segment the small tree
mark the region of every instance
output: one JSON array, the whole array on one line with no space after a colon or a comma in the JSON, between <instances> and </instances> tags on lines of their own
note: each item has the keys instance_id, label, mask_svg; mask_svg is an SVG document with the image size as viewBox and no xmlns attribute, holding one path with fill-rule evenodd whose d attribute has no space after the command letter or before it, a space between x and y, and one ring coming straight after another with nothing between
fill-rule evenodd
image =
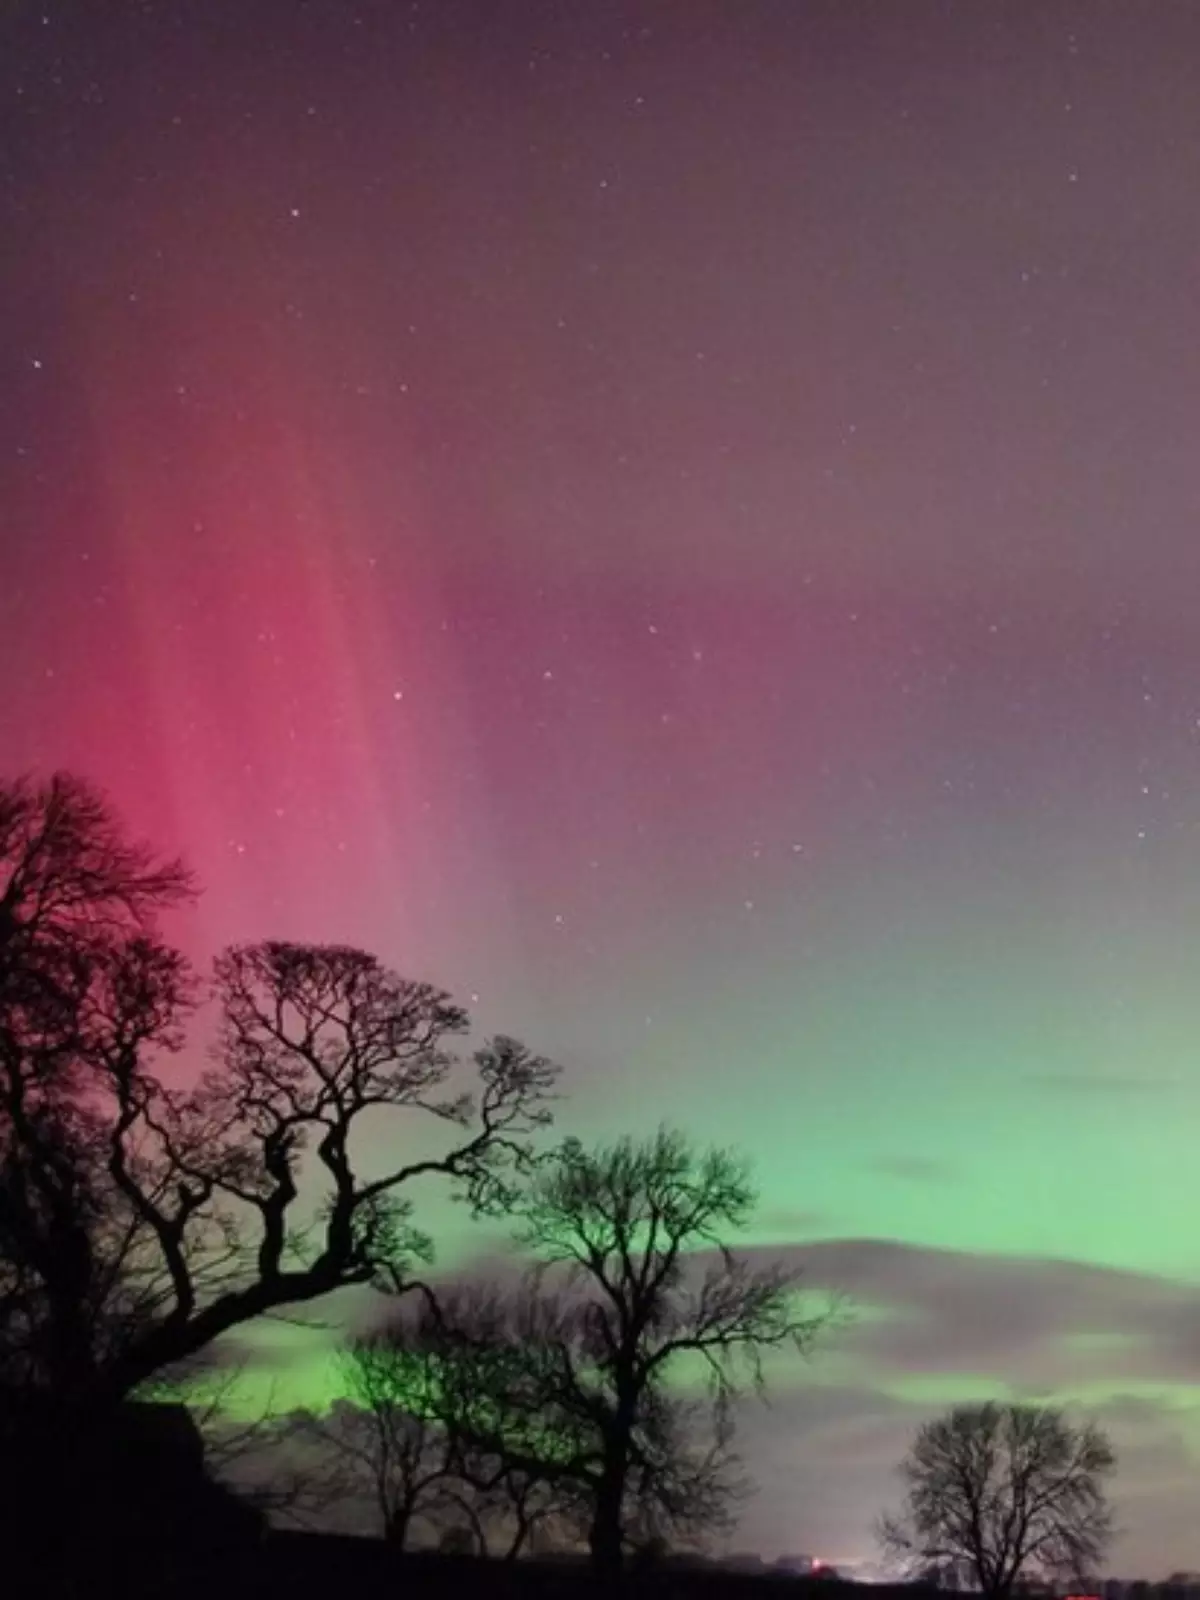
<instances>
[{"instance_id":1,"label":"small tree","mask_svg":"<svg viewBox=\"0 0 1200 1600\"><path fill-rule=\"evenodd\" d=\"M353 1339L341 1361L347 1404L339 1405L321 1432L349 1470L350 1484L367 1489L377 1507L383 1537L397 1549L405 1550L417 1519L435 1518L456 1502L454 1491L458 1485L453 1438L437 1420L437 1374L432 1362L398 1359L398 1352L379 1337L369 1335Z\"/></svg>"},{"instance_id":2,"label":"small tree","mask_svg":"<svg viewBox=\"0 0 1200 1600\"><path fill-rule=\"evenodd\" d=\"M540 1464L537 1451L556 1422L551 1397L542 1383L538 1349L528 1341L533 1328L513 1323L511 1304L487 1288L451 1288L438 1297L424 1285L421 1294L403 1302L385 1326L349 1346L350 1399L378 1418L359 1455L379 1477L386 1473L408 1484L413 1508L428 1502L439 1520L456 1519L481 1555L493 1548L506 1559L517 1559L540 1529L580 1526L581 1498L576 1486ZM498 1440L516 1448L513 1453L497 1448Z\"/></svg>"},{"instance_id":3,"label":"small tree","mask_svg":"<svg viewBox=\"0 0 1200 1600\"><path fill-rule=\"evenodd\" d=\"M987 1404L957 1408L923 1427L901 1469L908 1490L902 1513L883 1519L880 1531L885 1548L917 1570L963 1573L985 1595L1007 1597L1019 1580L1076 1581L1095 1571L1112 1534L1112 1522L1104 1484L1116 1461L1107 1437L1094 1426L1073 1427L1058 1409L1026 1405Z\"/></svg>"}]
</instances>

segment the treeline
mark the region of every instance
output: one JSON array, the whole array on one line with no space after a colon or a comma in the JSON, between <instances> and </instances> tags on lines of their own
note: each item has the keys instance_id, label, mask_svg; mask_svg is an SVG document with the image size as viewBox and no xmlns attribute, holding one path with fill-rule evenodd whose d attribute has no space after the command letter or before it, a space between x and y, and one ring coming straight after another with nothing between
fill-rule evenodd
<instances>
[{"instance_id":1,"label":"treeline","mask_svg":"<svg viewBox=\"0 0 1200 1600\"><path fill-rule=\"evenodd\" d=\"M453 1493L477 1534L502 1511L512 1521L511 1551L548 1518L581 1532L599 1574L618 1572L629 1544L714 1530L740 1488L730 1450L731 1404L742 1388L760 1383L765 1351L808 1348L827 1317L797 1301L795 1274L733 1254L729 1241L749 1223L756 1198L745 1163L728 1151L699 1149L672 1130L598 1149L548 1137L559 1070L512 1037L488 1039L464 1062L452 1047L468 1031L468 1014L438 987L402 977L360 949L271 942L225 949L204 982L161 932L162 913L188 903L196 889L185 867L127 839L103 797L82 780L61 774L42 786L19 780L0 789L0 1378L9 1393L45 1391L97 1436L97 1420L204 1359L216 1340L264 1315L309 1306L344 1288L369 1286L389 1298L393 1313L350 1353L354 1411L338 1441L351 1453L359 1429L373 1430L390 1469L377 1487L388 1535L400 1544L434 1497ZM534 1268L518 1289L435 1290L428 1280L434 1244L420 1227L416 1196L441 1179L477 1219L505 1218ZM214 1063L192 1086L175 1087L163 1070L204 998L219 1015ZM369 1120L375 1145L405 1152L380 1172L362 1165L362 1133ZM412 1123L440 1135L421 1152Z\"/></svg>"},{"instance_id":2,"label":"treeline","mask_svg":"<svg viewBox=\"0 0 1200 1600\"><path fill-rule=\"evenodd\" d=\"M699 1153L675 1132L589 1149L569 1138L545 1152L507 1197L513 1244L537 1264L511 1289L487 1282L434 1287L424 1280L401 1280L399 1302L375 1329L351 1338L338 1364L343 1401L326 1413L294 1414L230 1436L241 1483L258 1479L268 1504L311 1526L348 1505L371 1505L375 1531L399 1549L435 1540L447 1551L518 1557L531 1549L588 1544L597 1571L615 1570L627 1550L647 1558L674 1543L700 1541L724 1530L747 1487L732 1448L732 1404L745 1386L762 1387L765 1351L807 1349L829 1316L798 1305L793 1277L777 1267L755 1267L730 1252L728 1238L748 1220L754 1195L743 1164L722 1150Z\"/></svg>"},{"instance_id":3,"label":"treeline","mask_svg":"<svg viewBox=\"0 0 1200 1600\"><path fill-rule=\"evenodd\" d=\"M595 1146L554 1133L559 1068L512 1037L489 1038L463 1058L468 1013L435 985L403 977L358 948L273 942L227 948L201 976L163 934L163 915L189 904L197 889L185 866L127 838L104 797L77 776L0 783L0 1503L12 1549L94 1550L189 1521L165 1467L167 1413L138 1403L166 1392L196 1396L231 1335L263 1316L303 1315L342 1289L374 1290L379 1312L351 1336L341 1357L343 1400L330 1411L234 1426L216 1414L209 1445L264 1508L304 1521L347 1499L372 1505L377 1531L398 1550L419 1540L512 1559L548 1545L583 1548L601 1580L723 1532L750 1487L733 1448L737 1401L765 1388L767 1357L806 1352L841 1320L837 1302L803 1295L795 1272L737 1250L758 1200L746 1160L670 1129ZM1002 1595L1031 1572L1090 1571L1109 1534L1103 1480L1113 1463L1106 1439L1042 1407L962 1407L922 1430L905 1465L907 1504L881 1531L910 1569ZM525 1271L514 1281L442 1282L418 1201L436 1183L490 1229L503 1222ZM212 1065L184 1086L170 1070L202 1005L217 1013ZM191 1523L192 1541L209 1544L222 1515L211 1497Z\"/></svg>"}]
</instances>

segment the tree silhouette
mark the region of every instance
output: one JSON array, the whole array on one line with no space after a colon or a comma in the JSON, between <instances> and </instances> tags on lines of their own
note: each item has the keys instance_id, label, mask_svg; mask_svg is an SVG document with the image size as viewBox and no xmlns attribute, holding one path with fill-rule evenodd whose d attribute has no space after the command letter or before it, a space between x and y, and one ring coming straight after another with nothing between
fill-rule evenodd
<instances>
[{"instance_id":1,"label":"tree silhouette","mask_svg":"<svg viewBox=\"0 0 1200 1600\"><path fill-rule=\"evenodd\" d=\"M538 1268L515 1296L477 1292L446 1301L430 1292L425 1317L442 1320L448 1344L461 1349L461 1379L446 1393L452 1428L507 1468L571 1489L585 1517L593 1568L606 1578L619 1572L627 1544L667 1536L717 1532L743 1487L730 1446L732 1403L747 1385L762 1391L764 1353L779 1348L807 1351L831 1313L798 1307L796 1275L777 1267L754 1268L729 1249L728 1236L748 1224L756 1198L745 1163L725 1150L696 1151L679 1133L664 1130L643 1143L627 1139L591 1151L568 1139L542 1161L513 1204L517 1240L537 1257ZM689 1365L704 1398L689 1398L678 1389Z\"/></svg>"},{"instance_id":2,"label":"tree silhouette","mask_svg":"<svg viewBox=\"0 0 1200 1600\"><path fill-rule=\"evenodd\" d=\"M405 1550L417 1521L444 1520L449 1508L459 1509L457 1459L453 1438L437 1421L437 1372L432 1362L399 1362L396 1351L375 1337L365 1336L352 1340L340 1362L346 1399L334 1407L327 1421L315 1425L342 1470L335 1481L342 1495L366 1492L376 1509L381 1534L395 1549Z\"/></svg>"},{"instance_id":3,"label":"tree silhouette","mask_svg":"<svg viewBox=\"0 0 1200 1600\"><path fill-rule=\"evenodd\" d=\"M147 1230L110 1172L119 1115L106 1088L129 1080L145 1052L175 1050L193 995L187 964L156 935L156 915L191 898L194 886L180 862L158 862L147 848L125 842L102 798L80 780L60 774L40 788L24 780L0 787L0 1376L9 1383L45 1384L63 1398L82 1393L154 1291L146 1279Z\"/></svg>"},{"instance_id":4,"label":"tree silhouette","mask_svg":"<svg viewBox=\"0 0 1200 1600\"><path fill-rule=\"evenodd\" d=\"M169 1086L156 1070L163 1056L179 1049L198 994L194 974L159 934L156 917L194 893L185 869L125 840L106 801L80 779L60 775L41 787L20 780L0 788L0 1360L4 1380L40 1384L83 1404L111 1404L252 1318L353 1285L403 1288L413 1264L430 1260L432 1244L413 1222L412 1186L440 1175L477 1214L504 1208L530 1159L529 1137L548 1122L555 1068L514 1040L497 1037L475 1053L476 1095L451 1088L463 1069L448 1047L467 1027L467 1015L441 989L401 978L361 950L273 942L229 949L216 961L214 991L221 1014L215 1064L191 1090ZM447 1130L440 1153L404 1159L367 1178L355 1142L367 1113L375 1120L414 1115Z\"/></svg>"},{"instance_id":5,"label":"tree silhouette","mask_svg":"<svg viewBox=\"0 0 1200 1600\"><path fill-rule=\"evenodd\" d=\"M360 1483L367 1477L393 1539L402 1542L413 1519L457 1522L467 1530L478 1554L494 1550L510 1561L521 1555L538 1530L574 1534L582 1525L583 1500L575 1484L540 1466L534 1452L497 1449L497 1439L512 1446L515 1408L532 1403L535 1432L542 1439L555 1419L535 1413L549 1398L528 1385L529 1375L536 1370L535 1352L511 1324L508 1304L492 1290L454 1287L436 1296L424 1285L424 1296L405 1302L385 1326L349 1342L345 1359L346 1393L359 1418L349 1429L350 1449Z\"/></svg>"},{"instance_id":6,"label":"tree silhouette","mask_svg":"<svg viewBox=\"0 0 1200 1600\"><path fill-rule=\"evenodd\" d=\"M1111 1517L1103 1485L1116 1460L1106 1436L1094 1426L1073 1427L1059 1410L1042 1406L985 1404L958 1408L922 1427L901 1469L908 1488L903 1512L884 1519L879 1530L884 1547L917 1570L950 1572L990 1596L1008 1596L1019 1579L1079 1581L1094 1572L1111 1536Z\"/></svg>"},{"instance_id":7,"label":"tree silhouette","mask_svg":"<svg viewBox=\"0 0 1200 1600\"><path fill-rule=\"evenodd\" d=\"M592 1426L595 1455L588 1474L591 1497L590 1549L595 1570L607 1577L621 1568L630 1493L670 1524L704 1498L714 1518L721 1498L721 1443L727 1438L731 1403L746 1384L762 1392L764 1352L785 1348L806 1352L831 1315L797 1305L798 1275L779 1266L754 1267L730 1249L729 1236L747 1227L758 1199L745 1161L725 1149L697 1150L677 1131L664 1129L641 1143L628 1138L591 1151L569 1138L533 1176L517 1204L518 1239L543 1265L566 1267L571 1291L561 1312L571 1337L559 1342L557 1384L561 1407ZM689 1365L707 1380L717 1453L682 1448L695 1423L694 1410L672 1393L669 1381ZM690 1261L694 1254L708 1255L707 1265Z\"/></svg>"}]
</instances>

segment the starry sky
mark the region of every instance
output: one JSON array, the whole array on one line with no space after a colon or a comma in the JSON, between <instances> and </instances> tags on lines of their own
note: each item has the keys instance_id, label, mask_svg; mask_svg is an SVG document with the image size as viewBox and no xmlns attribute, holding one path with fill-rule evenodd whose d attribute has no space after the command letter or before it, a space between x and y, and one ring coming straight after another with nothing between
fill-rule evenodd
<instances>
[{"instance_id":1,"label":"starry sky","mask_svg":"<svg viewBox=\"0 0 1200 1600\"><path fill-rule=\"evenodd\" d=\"M753 1156L764 1196L753 1247L791 1255L858 1303L860 1320L809 1368L780 1373L773 1409L746 1417L744 1449L763 1484L736 1542L862 1561L912 1428L948 1401L1011 1393L1064 1399L1111 1427L1120 1452L1118 1573L1200 1566L1193 1511L1200 1470L1200 999L1195 950L1200 924L1200 455L1198 8L1070 0L721 0L241 0L2 0L0 40L0 735L5 772L70 766L103 783L133 827L186 852L208 889L182 936L198 956L235 937L348 940L455 991L485 1031L511 1031L565 1064L569 1127L597 1137L670 1118ZM259 1359L310 1385L321 1352L274 1333Z\"/></svg>"}]
</instances>

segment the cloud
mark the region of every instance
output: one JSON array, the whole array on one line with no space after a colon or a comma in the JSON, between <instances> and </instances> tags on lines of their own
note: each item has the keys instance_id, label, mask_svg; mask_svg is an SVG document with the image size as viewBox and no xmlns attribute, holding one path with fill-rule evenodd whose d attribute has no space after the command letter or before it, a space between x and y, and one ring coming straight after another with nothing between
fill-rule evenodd
<instances>
[{"instance_id":1,"label":"cloud","mask_svg":"<svg viewBox=\"0 0 1200 1600\"><path fill-rule=\"evenodd\" d=\"M871 1310L844 1335L844 1344L879 1375L970 1373L1026 1388L1141 1382L1192 1382L1200 1371L1200 1295L1193 1285L1161 1277L1080 1263L1030 1258L984 1256L925 1248L883 1240L833 1240L788 1251L811 1285L829 1286Z\"/></svg>"},{"instance_id":2,"label":"cloud","mask_svg":"<svg viewBox=\"0 0 1200 1600\"><path fill-rule=\"evenodd\" d=\"M807 1551L837 1563L873 1558L872 1523L901 1493L895 1470L919 1425L951 1404L996 1396L1061 1402L1109 1430L1119 1455L1114 1495L1119 1523L1126 1531L1113 1555L1112 1571L1153 1576L1194 1564L1194 1495L1200 1469L1200 1289L1190 1283L1069 1261L978 1255L920 1247L888 1239L834 1239L750 1250L760 1261L782 1261L801 1268L806 1286L844 1293L857 1315L822 1341L811 1359L771 1363L768 1405L749 1400L741 1409L739 1446L760 1488L745 1513L736 1544L770 1553ZM288 1404L301 1404L329 1387L328 1332L267 1323L240 1349L254 1369L279 1381ZM452 1277L516 1282L521 1263L511 1253L487 1251Z\"/></svg>"},{"instance_id":3,"label":"cloud","mask_svg":"<svg viewBox=\"0 0 1200 1600\"><path fill-rule=\"evenodd\" d=\"M1113 1570L1154 1575L1193 1563L1193 1505L1200 1442L1200 1291L1190 1283L1070 1262L968 1255L879 1240L830 1240L786 1252L811 1284L839 1289L864 1311L806 1366L792 1365L776 1377L770 1411L745 1408L740 1441L761 1483L738 1542L815 1551L833 1560L870 1558L872 1520L899 1496L895 1471L918 1425L951 1404L997 1396L1063 1403L1109 1430L1119 1456L1114 1498L1122 1536L1114 1552ZM780 1546L779 1529L794 1529Z\"/></svg>"}]
</instances>

